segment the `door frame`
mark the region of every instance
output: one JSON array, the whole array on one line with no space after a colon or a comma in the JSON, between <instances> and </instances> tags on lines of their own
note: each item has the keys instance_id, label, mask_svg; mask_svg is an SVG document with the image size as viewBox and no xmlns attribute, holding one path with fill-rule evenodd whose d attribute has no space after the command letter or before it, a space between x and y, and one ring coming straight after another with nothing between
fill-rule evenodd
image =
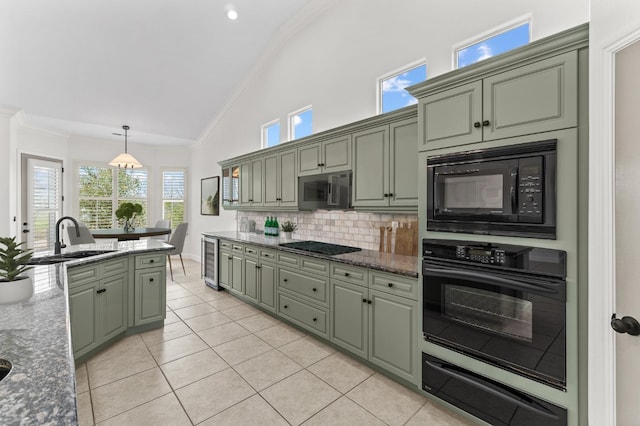
<instances>
[{"instance_id":1,"label":"door frame","mask_svg":"<svg viewBox=\"0 0 640 426\"><path fill-rule=\"evenodd\" d=\"M624 48L640 40L640 28L630 31L627 27L627 33L622 32L606 39L601 44L590 47L590 79L589 86L590 100L589 107L590 111L589 178L589 217L588 236L589 258L588 275L589 279L588 328L588 418L590 424L616 425L616 357L615 334L609 326L611 315L615 311L616 280L615 259L615 156L615 55Z\"/></svg>"}]
</instances>

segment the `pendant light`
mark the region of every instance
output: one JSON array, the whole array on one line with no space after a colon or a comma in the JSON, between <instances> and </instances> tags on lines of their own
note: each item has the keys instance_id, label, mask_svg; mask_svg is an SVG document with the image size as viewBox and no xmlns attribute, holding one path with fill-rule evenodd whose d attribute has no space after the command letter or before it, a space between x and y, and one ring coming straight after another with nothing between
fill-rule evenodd
<instances>
[{"instance_id":1,"label":"pendant light","mask_svg":"<svg viewBox=\"0 0 640 426\"><path fill-rule=\"evenodd\" d=\"M127 131L131 128L127 125L123 125L122 127L125 131L124 135L125 139L125 148L124 153L120 154L112 160L109 164L114 167L123 168L130 168L132 169L137 168L141 168L142 164L131 155L127 153ZM122 134L113 133L115 135L122 136Z\"/></svg>"}]
</instances>

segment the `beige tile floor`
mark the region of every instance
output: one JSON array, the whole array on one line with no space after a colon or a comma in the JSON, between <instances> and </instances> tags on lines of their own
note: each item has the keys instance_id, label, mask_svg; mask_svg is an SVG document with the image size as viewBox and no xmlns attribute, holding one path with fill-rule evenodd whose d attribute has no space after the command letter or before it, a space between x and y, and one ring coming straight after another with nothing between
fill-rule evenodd
<instances>
[{"instance_id":1,"label":"beige tile floor","mask_svg":"<svg viewBox=\"0 0 640 426\"><path fill-rule=\"evenodd\" d=\"M225 292L218 292L206 287L200 277L200 263L185 260L186 276L178 266L174 271L175 282L167 278L167 317L163 328L125 338L76 368L79 425L249 425L466 425L470 423L414 392L373 371L354 359L241 301Z\"/></svg>"}]
</instances>

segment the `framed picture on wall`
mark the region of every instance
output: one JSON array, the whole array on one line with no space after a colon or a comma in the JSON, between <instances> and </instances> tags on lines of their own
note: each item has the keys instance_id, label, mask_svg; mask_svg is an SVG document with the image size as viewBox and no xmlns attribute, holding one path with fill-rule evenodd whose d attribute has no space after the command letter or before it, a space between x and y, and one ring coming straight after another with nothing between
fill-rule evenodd
<instances>
[{"instance_id":1,"label":"framed picture on wall","mask_svg":"<svg viewBox=\"0 0 640 426\"><path fill-rule=\"evenodd\" d=\"M218 176L201 179L201 215L219 215L219 176Z\"/></svg>"}]
</instances>

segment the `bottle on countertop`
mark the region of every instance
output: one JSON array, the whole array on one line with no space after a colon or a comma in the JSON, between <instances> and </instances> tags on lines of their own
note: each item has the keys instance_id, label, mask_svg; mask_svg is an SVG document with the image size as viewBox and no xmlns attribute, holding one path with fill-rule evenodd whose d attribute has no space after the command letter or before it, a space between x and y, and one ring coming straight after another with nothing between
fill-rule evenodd
<instances>
[{"instance_id":1,"label":"bottle on countertop","mask_svg":"<svg viewBox=\"0 0 640 426\"><path fill-rule=\"evenodd\" d=\"M269 217L266 217L264 225L264 236L269 235Z\"/></svg>"},{"instance_id":2,"label":"bottle on countertop","mask_svg":"<svg viewBox=\"0 0 640 426\"><path fill-rule=\"evenodd\" d=\"M278 217L274 217L273 226L273 234L274 236L278 236L279 234L279 224L277 218Z\"/></svg>"}]
</instances>

